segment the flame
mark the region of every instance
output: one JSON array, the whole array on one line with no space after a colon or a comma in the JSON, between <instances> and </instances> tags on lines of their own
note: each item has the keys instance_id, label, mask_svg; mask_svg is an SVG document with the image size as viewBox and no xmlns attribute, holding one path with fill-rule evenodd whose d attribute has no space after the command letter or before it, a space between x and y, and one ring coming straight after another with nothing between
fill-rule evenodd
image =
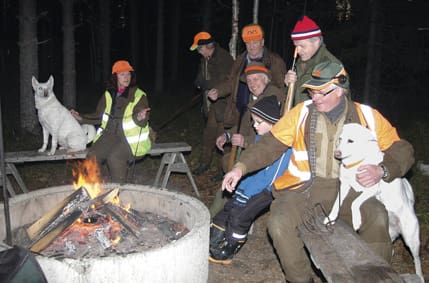
<instances>
[{"instance_id":1,"label":"flame","mask_svg":"<svg viewBox=\"0 0 429 283\"><path fill-rule=\"evenodd\" d=\"M100 177L100 171L97 163L94 157L81 161L76 161L72 170L72 174L74 178L73 185L75 189L79 189L82 186L86 188L91 198L95 198L102 193L102 181Z\"/></svg>"},{"instance_id":2,"label":"flame","mask_svg":"<svg viewBox=\"0 0 429 283\"><path fill-rule=\"evenodd\" d=\"M112 245L115 246L120 242L121 238L120 236L117 236L115 239L111 240Z\"/></svg>"}]
</instances>

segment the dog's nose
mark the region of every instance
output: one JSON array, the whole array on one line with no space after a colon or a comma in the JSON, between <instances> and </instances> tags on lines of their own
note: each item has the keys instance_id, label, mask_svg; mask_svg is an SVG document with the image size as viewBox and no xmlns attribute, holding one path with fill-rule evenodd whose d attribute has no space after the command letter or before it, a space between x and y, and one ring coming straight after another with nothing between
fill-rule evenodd
<instances>
[{"instance_id":1,"label":"dog's nose","mask_svg":"<svg viewBox=\"0 0 429 283\"><path fill-rule=\"evenodd\" d=\"M339 150L335 150L334 153L335 158L336 158L340 159L342 155L341 151Z\"/></svg>"}]
</instances>

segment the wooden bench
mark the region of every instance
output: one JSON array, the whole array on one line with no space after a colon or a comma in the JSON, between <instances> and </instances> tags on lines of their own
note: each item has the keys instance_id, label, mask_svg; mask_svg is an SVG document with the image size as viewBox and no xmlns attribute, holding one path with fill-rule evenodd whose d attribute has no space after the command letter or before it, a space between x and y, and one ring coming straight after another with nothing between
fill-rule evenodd
<instances>
[{"instance_id":1,"label":"wooden bench","mask_svg":"<svg viewBox=\"0 0 429 283\"><path fill-rule=\"evenodd\" d=\"M151 150L146 154L152 156L162 156L161 163L156 175L154 183L154 186L158 187L161 177L164 171L164 177L162 178L161 187L165 188L172 172L186 173L190 181L196 195L199 197L199 192L188 165L183 155L184 152L189 152L193 149L190 145L184 142L175 142L173 143L163 143L153 144ZM77 152L69 153L65 150L57 150L54 155L47 155L47 153L40 153L36 150L32 151L7 152L6 151L4 161L5 159L6 175L13 175L18 185L23 193L27 193L28 190L19 173L15 166L15 164L30 162L52 161L59 160L63 160L82 159L86 158L87 150ZM7 177L7 189L12 197L16 195L16 193Z\"/></svg>"},{"instance_id":2,"label":"wooden bench","mask_svg":"<svg viewBox=\"0 0 429 283\"><path fill-rule=\"evenodd\" d=\"M337 220L335 224L327 228L322 222L321 218L299 227L299 233L309 253L314 264L323 274L326 280L333 283L354 282L360 282L364 283L369 282L421 282L419 277L414 274L406 274L400 275L382 258L374 253L368 246L353 230L353 229L341 220Z\"/></svg>"}]
</instances>

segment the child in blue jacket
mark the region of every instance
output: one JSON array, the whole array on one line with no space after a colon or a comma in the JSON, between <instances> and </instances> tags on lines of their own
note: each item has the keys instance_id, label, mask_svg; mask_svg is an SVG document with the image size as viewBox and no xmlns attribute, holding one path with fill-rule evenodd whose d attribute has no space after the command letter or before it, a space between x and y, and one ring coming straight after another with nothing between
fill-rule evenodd
<instances>
[{"instance_id":1,"label":"child in blue jacket","mask_svg":"<svg viewBox=\"0 0 429 283\"><path fill-rule=\"evenodd\" d=\"M210 229L210 250L209 261L216 263L227 264L231 263L233 257L239 250L245 242L247 238L247 234L253 221L264 211L268 208L273 199L271 192L271 185L278 176L281 176L288 166L290 155L290 150L288 150L277 160L272 164L264 169L247 176L239 184L232 198L227 201L223 209L213 217L212 223ZM258 102L250 109L252 118L254 122L253 126L257 134L255 140L256 143L261 136L269 132L274 124L280 119L280 106L276 96L269 96L262 99Z\"/></svg>"}]
</instances>

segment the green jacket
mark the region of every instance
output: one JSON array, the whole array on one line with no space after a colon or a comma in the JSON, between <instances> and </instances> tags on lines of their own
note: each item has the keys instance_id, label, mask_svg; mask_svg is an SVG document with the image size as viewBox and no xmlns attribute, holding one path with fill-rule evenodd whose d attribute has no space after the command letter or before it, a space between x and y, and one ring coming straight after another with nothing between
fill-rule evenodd
<instances>
[{"instance_id":1,"label":"green jacket","mask_svg":"<svg viewBox=\"0 0 429 283\"><path fill-rule=\"evenodd\" d=\"M295 65L296 67L297 80L295 84L293 107L299 103L309 99L308 93L307 93L306 89L301 87L307 80L311 79L311 74L314 67L318 64L325 61L329 61L338 63L342 64L340 60L336 58L333 54L329 52L324 43L323 42L319 49L316 53L311 59L306 62L302 62L300 58L298 58Z\"/></svg>"}]
</instances>

